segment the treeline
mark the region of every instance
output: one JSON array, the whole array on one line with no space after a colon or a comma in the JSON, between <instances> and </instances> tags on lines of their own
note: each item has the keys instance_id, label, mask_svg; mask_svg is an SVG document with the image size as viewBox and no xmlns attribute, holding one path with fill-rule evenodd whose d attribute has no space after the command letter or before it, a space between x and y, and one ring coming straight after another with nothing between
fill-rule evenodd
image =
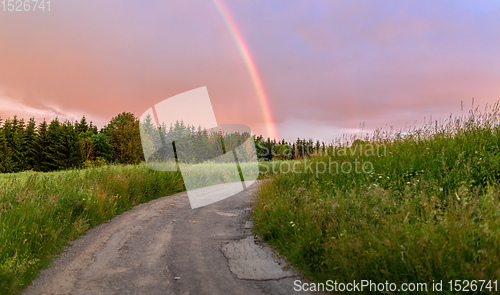
<instances>
[{"instance_id":1,"label":"treeline","mask_svg":"<svg viewBox=\"0 0 500 295\"><path fill-rule=\"evenodd\" d=\"M180 161L191 163L199 163L213 158L220 155L222 151L226 153L237 148L239 155L239 161L251 160L252 151L248 145L241 145L252 135L250 130L241 125L222 125L222 130L208 130L189 125L185 125L181 120L170 126L162 124L160 128L156 128L151 117L147 115L142 123L140 121L142 132L144 148L149 160L156 160L160 162L168 159L172 159L176 158ZM294 142L272 140L269 138L265 139L262 135L257 136L253 135L258 160L290 160L328 152L332 153L333 146L318 141L298 139ZM175 142L175 153L173 148L171 142Z\"/></svg>"},{"instance_id":2,"label":"treeline","mask_svg":"<svg viewBox=\"0 0 500 295\"><path fill-rule=\"evenodd\" d=\"M0 117L0 173L20 172L30 170L43 172L102 165L107 163L136 164L144 161L140 128L142 123L143 133L150 138L142 141L148 143L145 147L146 155L161 161L167 158L176 158L189 162L200 162L211 158L222 150L226 152L240 146L250 135L250 131L223 135L222 133L204 130L178 122L170 126L162 126L158 129L149 117L142 122L131 113L124 112L112 118L110 122L100 130L84 117L79 121L73 122L67 121L61 122L56 118L49 122L45 121L38 123L32 118L27 122L15 116L4 121ZM298 139L294 142L279 141L254 136L258 160L290 160L326 151L330 148L323 143ZM176 141L177 155L171 145L171 141ZM246 146L248 156L252 152ZM158 130L161 136L156 136Z\"/></svg>"},{"instance_id":3,"label":"treeline","mask_svg":"<svg viewBox=\"0 0 500 295\"><path fill-rule=\"evenodd\" d=\"M142 142L145 155L148 161L160 163L165 161L170 162L177 160L181 163L201 163L209 160L213 162L216 158L218 162L234 161L232 154L229 156L223 156L224 153L230 153L237 150L238 156L238 160L246 162L256 160L255 153L253 153L253 145L244 143L251 137L250 128L241 128L241 125L223 125L221 129L217 128L207 129L186 124L182 121L178 121L174 124L167 126L163 123L158 129L154 123L153 125L151 116L146 116L143 122L140 123Z\"/></svg>"},{"instance_id":4,"label":"treeline","mask_svg":"<svg viewBox=\"0 0 500 295\"><path fill-rule=\"evenodd\" d=\"M256 151L260 160L270 161L271 160L291 160L300 158L313 156L319 154L328 152L333 153L333 145L328 145L323 142L317 141L316 142L311 139L306 140L298 138L295 142L288 142L284 140L279 141L273 140L269 138L265 139L261 135L255 138Z\"/></svg>"},{"instance_id":5,"label":"treeline","mask_svg":"<svg viewBox=\"0 0 500 295\"><path fill-rule=\"evenodd\" d=\"M49 122L43 121L37 124L33 118L26 122L16 116L4 121L0 118L0 173L18 172L27 170L40 171L53 171L106 163L138 163L143 161L138 124L138 120L130 113L122 113L112 119L109 124L100 130L84 117L80 121L74 122L67 121L61 122L56 118Z\"/></svg>"}]
</instances>

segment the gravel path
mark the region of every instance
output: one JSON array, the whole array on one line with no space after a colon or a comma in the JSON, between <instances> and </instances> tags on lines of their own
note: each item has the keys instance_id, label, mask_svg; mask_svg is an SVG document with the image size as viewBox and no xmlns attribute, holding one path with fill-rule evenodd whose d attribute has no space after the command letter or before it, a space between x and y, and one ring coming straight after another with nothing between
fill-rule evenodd
<instances>
[{"instance_id":1,"label":"gravel path","mask_svg":"<svg viewBox=\"0 0 500 295\"><path fill-rule=\"evenodd\" d=\"M165 197L140 205L108 222L88 231L86 235L70 243L66 250L28 287L20 294L283 294L300 293L293 290L294 280L299 279L306 282L298 273L286 267L286 262L251 234L251 223L249 216L254 194L258 188L256 184L250 188L230 198L201 208L191 209L186 192Z\"/></svg>"}]
</instances>

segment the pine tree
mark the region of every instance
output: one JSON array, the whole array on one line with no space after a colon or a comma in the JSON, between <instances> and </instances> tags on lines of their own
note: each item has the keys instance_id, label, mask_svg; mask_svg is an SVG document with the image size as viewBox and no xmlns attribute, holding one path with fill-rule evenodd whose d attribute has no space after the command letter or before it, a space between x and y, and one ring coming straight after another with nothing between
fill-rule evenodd
<instances>
[{"instance_id":1,"label":"pine tree","mask_svg":"<svg viewBox=\"0 0 500 295\"><path fill-rule=\"evenodd\" d=\"M99 133L98 130L97 126L93 125L92 121L90 121L89 126L89 128L87 132L92 132L93 134L97 134Z\"/></svg>"},{"instance_id":2,"label":"pine tree","mask_svg":"<svg viewBox=\"0 0 500 295\"><path fill-rule=\"evenodd\" d=\"M145 155L147 157L146 161L157 160L157 157L150 158L154 153L156 157L157 156L156 152L162 147L162 143L161 134L160 130L153 124L152 117L148 114L140 124L141 140L142 147Z\"/></svg>"},{"instance_id":3,"label":"pine tree","mask_svg":"<svg viewBox=\"0 0 500 295\"><path fill-rule=\"evenodd\" d=\"M65 169L81 166L82 160L80 153L81 148L77 133L70 121L66 121L65 123L61 125L61 147L62 161Z\"/></svg>"},{"instance_id":4,"label":"pine tree","mask_svg":"<svg viewBox=\"0 0 500 295\"><path fill-rule=\"evenodd\" d=\"M95 155L96 158L101 158L107 161L107 162L111 162L113 158L113 151L114 151L113 147L109 142L108 138L105 134L99 133L101 134L96 134L92 136L92 140L95 151L94 155Z\"/></svg>"},{"instance_id":5,"label":"pine tree","mask_svg":"<svg viewBox=\"0 0 500 295\"><path fill-rule=\"evenodd\" d=\"M39 171L40 169L38 161L38 149L39 151L38 145L36 129L36 124L34 118L31 118L26 127L25 134L25 143L26 147L25 160L26 165L25 170L32 170Z\"/></svg>"},{"instance_id":6,"label":"pine tree","mask_svg":"<svg viewBox=\"0 0 500 295\"><path fill-rule=\"evenodd\" d=\"M26 146L24 140L24 119L19 120L15 115L12 120L7 119L3 125L4 135L11 153L11 172L18 172L24 170L26 166L25 161Z\"/></svg>"},{"instance_id":7,"label":"pine tree","mask_svg":"<svg viewBox=\"0 0 500 295\"><path fill-rule=\"evenodd\" d=\"M5 137L3 125L0 129L0 173L4 173L13 171L12 170L11 164L12 166L11 157L11 152L9 146L7 145L7 141ZM0 117L0 126L2 121Z\"/></svg>"},{"instance_id":8,"label":"pine tree","mask_svg":"<svg viewBox=\"0 0 500 295\"><path fill-rule=\"evenodd\" d=\"M87 132L89 130L89 126L86 120L86 118L84 115L81 120L75 124L75 128L77 135Z\"/></svg>"},{"instance_id":9,"label":"pine tree","mask_svg":"<svg viewBox=\"0 0 500 295\"><path fill-rule=\"evenodd\" d=\"M44 121L38 126L37 130L38 136L36 142L36 163L37 161L36 167L38 167L38 171L49 171L49 165L46 153L49 145L48 129L48 125L44 118Z\"/></svg>"},{"instance_id":10,"label":"pine tree","mask_svg":"<svg viewBox=\"0 0 500 295\"><path fill-rule=\"evenodd\" d=\"M63 141L62 127L60 123L56 117L49 125L47 131L47 139L48 145L44 148L43 153L44 162L43 165L43 171L54 171L66 168L65 167L65 156L63 152L64 148Z\"/></svg>"}]
</instances>

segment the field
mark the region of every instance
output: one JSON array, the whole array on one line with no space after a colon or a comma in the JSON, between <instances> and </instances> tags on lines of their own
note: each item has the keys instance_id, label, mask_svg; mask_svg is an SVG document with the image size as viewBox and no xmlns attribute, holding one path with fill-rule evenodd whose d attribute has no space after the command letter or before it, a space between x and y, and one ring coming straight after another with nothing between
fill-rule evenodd
<instances>
[{"instance_id":1,"label":"field","mask_svg":"<svg viewBox=\"0 0 500 295\"><path fill-rule=\"evenodd\" d=\"M25 172L11 173L0 173L0 183L11 181L11 180L26 181L29 177L34 176L38 176L43 175L47 177L51 177L64 174L68 172L64 171L58 171L49 173L45 173L30 171L23 171Z\"/></svg>"},{"instance_id":2,"label":"field","mask_svg":"<svg viewBox=\"0 0 500 295\"><path fill-rule=\"evenodd\" d=\"M472 112L468 119L453 119L402 132L377 132L365 138L353 140L343 145L330 146L318 153L293 160L259 162L260 178L265 180L257 198L254 212L255 232L272 245L316 283L331 279L347 283L356 280L370 280L374 282L409 283L425 283L430 291L432 282L443 281L445 285L451 280L500 280L500 128L497 108L484 113ZM143 202L185 190L180 172L161 172L150 170L144 163L137 165L115 165L46 173L28 171L0 176L0 294L14 294L32 281L41 268L46 267L53 256L61 251L66 243L93 227ZM232 164L219 164L207 170L203 164L186 167L195 187L204 186L218 180L240 178ZM243 173L255 174L255 165L242 164Z\"/></svg>"},{"instance_id":3,"label":"field","mask_svg":"<svg viewBox=\"0 0 500 295\"><path fill-rule=\"evenodd\" d=\"M30 283L40 269L47 267L53 255L60 253L67 242L83 234L89 229L96 226L129 209L133 206L160 197L186 190L180 172L161 172L151 170L143 163L138 165L108 165L100 167L43 173L30 171L25 172L0 174L0 259L0 294L14 294ZM220 181L232 181L235 177L239 179L238 171L234 172L234 165L221 163L208 165L199 164L184 168L186 173L196 182L190 184L197 187L214 184ZM243 173L257 174L254 165L242 163Z\"/></svg>"},{"instance_id":4,"label":"field","mask_svg":"<svg viewBox=\"0 0 500 295\"><path fill-rule=\"evenodd\" d=\"M46 173L37 173L29 172L1 175L0 183L0 294L14 294L32 281L41 267L46 267L53 255L59 253L67 242L82 234L87 230L127 210L133 206L159 197L169 195L185 189L179 172L159 172L148 169L144 163L139 165L107 166L97 168Z\"/></svg>"},{"instance_id":5,"label":"field","mask_svg":"<svg viewBox=\"0 0 500 295\"><path fill-rule=\"evenodd\" d=\"M497 108L483 113L471 112L469 119L450 119L444 122L434 122L422 128L398 132L377 132L369 137L331 149L326 153L305 159L292 170L290 165L281 166L282 170L267 180L262 186L254 213L255 232L276 248L315 282L330 280L346 283L356 280L371 280L377 283L426 283L430 292L432 282L443 281L445 286L440 294L455 293L450 291L449 280L456 280L481 280L500 280L500 128ZM496 289L483 289L482 293Z\"/></svg>"}]
</instances>

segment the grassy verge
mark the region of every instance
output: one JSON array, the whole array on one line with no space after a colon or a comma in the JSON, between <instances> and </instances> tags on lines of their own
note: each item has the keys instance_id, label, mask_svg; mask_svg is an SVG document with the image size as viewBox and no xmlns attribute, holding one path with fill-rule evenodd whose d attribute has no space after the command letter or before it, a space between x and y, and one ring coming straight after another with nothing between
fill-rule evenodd
<instances>
[{"instance_id":1,"label":"grassy verge","mask_svg":"<svg viewBox=\"0 0 500 295\"><path fill-rule=\"evenodd\" d=\"M494 110L484 114L472 113L468 120L453 120L402 133L387 133L379 132L363 141L358 141L348 147L340 147L330 150L328 154L304 160L292 170L282 171L263 184L254 212L255 232L275 247L315 282L324 282L329 279L345 283L362 280L370 280L376 283L425 283L432 294L431 283L443 280L443 294L454 294L447 281L454 280L500 280L500 128L498 124L498 113Z\"/></svg>"},{"instance_id":2,"label":"grassy verge","mask_svg":"<svg viewBox=\"0 0 500 295\"><path fill-rule=\"evenodd\" d=\"M13 294L29 284L40 269L47 266L53 254L59 253L67 242L82 234L87 230L138 204L163 196L185 190L180 173L168 172L159 172L148 169L145 164L132 166L107 166L98 168L50 173L22 173L18 179L10 175L0 179L0 294Z\"/></svg>"},{"instance_id":3,"label":"grassy verge","mask_svg":"<svg viewBox=\"0 0 500 295\"><path fill-rule=\"evenodd\" d=\"M11 173L0 173L0 184L6 181L16 180L21 181L25 181L32 176L40 176L42 175L46 177L52 177L65 174L69 172L65 171L59 171L47 173L42 172L28 171L23 171L25 172Z\"/></svg>"}]
</instances>

